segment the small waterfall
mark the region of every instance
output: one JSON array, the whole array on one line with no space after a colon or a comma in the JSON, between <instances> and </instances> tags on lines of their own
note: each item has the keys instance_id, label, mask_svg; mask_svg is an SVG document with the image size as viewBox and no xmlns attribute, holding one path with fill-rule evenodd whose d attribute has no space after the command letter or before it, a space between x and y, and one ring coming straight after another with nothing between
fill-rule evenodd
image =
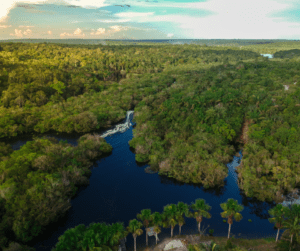
<instances>
[{"instance_id":1,"label":"small waterfall","mask_svg":"<svg viewBox=\"0 0 300 251\"><path fill-rule=\"evenodd\" d=\"M292 205L293 204L300 204L300 200L299 191L300 193L299 189L293 193L290 193L286 196L285 197L286 200L281 203L278 203L284 205L282 206L286 206L288 207Z\"/></svg>"},{"instance_id":2,"label":"small waterfall","mask_svg":"<svg viewBox=\"0 0 300 251\"><path fill-rule=\"evenodd\" d=\"M110 130L109 130L105 133L99 136L102 137L103 137L103 138L116 133L119 132L123 133L132 126L132 122L131 124L130 121L129 116L135 112L133 111L127 111L126 118L126 119L125 123L117 125L114 129Z\"/></svg>"}]
</instances>

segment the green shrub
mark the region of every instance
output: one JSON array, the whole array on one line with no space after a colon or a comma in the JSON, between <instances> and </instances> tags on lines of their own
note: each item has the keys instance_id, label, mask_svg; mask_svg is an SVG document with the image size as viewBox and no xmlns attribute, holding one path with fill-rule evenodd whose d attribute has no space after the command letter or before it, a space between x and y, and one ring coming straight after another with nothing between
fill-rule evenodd
<instances>
[{"instance_id":1,"label":"green shrub","mask_svg":"<svg viewBox=\"0 0 300 251\"><path fill-rule=\"evenodd\" d=\"M293 240L292 242L292 246L290 250L290 245L291 245L290 241L285 240L282 240L278 241L276 245L276 249L279 251L295 251L300 250L300 247L299 242L298 244L296 240Z\"/></svg>"},{"instance_id":2,"label":"green shrub","mask_svg":"<svg viewBox=\"0 0 300 251\"><path fill-rule=\"evenodd\" d=\"M230 239L228 239L226 244L225 247L226 249L230 249L234 248L234 247Z\"/></svg>"}]
</instances>

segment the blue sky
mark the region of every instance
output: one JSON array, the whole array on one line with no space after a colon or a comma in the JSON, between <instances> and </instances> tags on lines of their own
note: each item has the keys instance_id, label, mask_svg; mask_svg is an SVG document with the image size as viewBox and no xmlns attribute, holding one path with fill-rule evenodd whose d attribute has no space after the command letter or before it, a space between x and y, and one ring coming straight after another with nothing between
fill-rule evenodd
<instances>
[{"instance_id":1,"label":"blue sky","mask_svg":"<svg viewBox=\"0 0 300 251\"><path fill-rule=\"evenodd\" d=\"M63 38L76 39L80 38L87 39L218 39L300 39L300 0L197 0L84 0L1 0L0 7L0 39L35 38L59 39Z\"/></svg>"}]
</instances>

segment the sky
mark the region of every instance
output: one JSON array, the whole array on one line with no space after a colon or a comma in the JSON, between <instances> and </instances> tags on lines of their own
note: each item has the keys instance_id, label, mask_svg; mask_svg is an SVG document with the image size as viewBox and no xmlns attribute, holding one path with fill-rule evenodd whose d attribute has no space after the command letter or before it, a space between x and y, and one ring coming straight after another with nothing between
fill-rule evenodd
<instances>
[{"instance_id":1,"label":"sky","mask_svg":"<svg viewBox=\"0 0 300 251\"><path fill-rule=\"evenodd\" d=\"M136 39L294 39L300 39L300 0L294 0L175 0L22 0L0 0L0 40L15 39Z\"/></svg>"}]
</instances>

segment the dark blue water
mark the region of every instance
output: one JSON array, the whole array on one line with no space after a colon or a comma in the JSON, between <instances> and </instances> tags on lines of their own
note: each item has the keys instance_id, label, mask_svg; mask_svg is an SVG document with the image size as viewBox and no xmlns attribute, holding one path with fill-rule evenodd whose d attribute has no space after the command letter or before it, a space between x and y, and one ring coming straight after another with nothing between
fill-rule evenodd
<instances>
[{"instance_id":1,"label":"dark blue water","mask_svg":"<svg viewBox=\"0 0 300 251\"><path fill-rule=\"evenodd\" d=\"M223 222L223 218L219 215L222 211L220 204L231 198L236 199L239 203L244 205L244 209L241 213L244 218L239 222L234 222L230 231L237 237L250 238L275 237L277 233L272 224L268 222L268 210L276 205L275 203L260 202L254 199L245 197L238 188L235 168L242 157L234 157L232 163L228 164L228 176L225 180L225 186L219 189L205 189L201 186L181 183L169 178L155 174L147 174L144 170L148 165L138 164L135 160L135 154L130 149L128 142L133 138L132 127L123 133L119 133L106 137L107 142L113 146L112 154L96 162L93 167L89 185L79 189L76 197L71 200L72 207L60 221L49 226L43 235L35 239L31 244L38 251L50 251L58 241L58 237L64 233L67 229L72 228L80 224L88 225L94 222L105 222L110 224L118 221L124 222L126 227L130 220L136 218L136 214L142 210L148 208L154 211L162 212L165 205L182 201L189 204L202 197L213 209L209 212L213 215L211 219L204 219L201 224L201 229L210 225L206 232L211 228L214 229L214 236L227 236L228 230L228 224ZM190 234L197 233L197 225L195 219L186 219L186 224L182 228L182 234ZM170 228L163 229L159 236L160 242L166 237L170 237ZM137 238L137 246L145 247L145 233ZM129 234L126 245L129 250L133 250L133 237ZM73 144L77 143L75 138L60 135L58 138L65 140ZM26 140L15 140L12 144L16 150ZM155 244L155 237L149 237L149 245ZM177 225L174 230L174 235L178 234L179 229ZM252 222L247 221L252 218Z\"/></svg>"}]
</instances>

